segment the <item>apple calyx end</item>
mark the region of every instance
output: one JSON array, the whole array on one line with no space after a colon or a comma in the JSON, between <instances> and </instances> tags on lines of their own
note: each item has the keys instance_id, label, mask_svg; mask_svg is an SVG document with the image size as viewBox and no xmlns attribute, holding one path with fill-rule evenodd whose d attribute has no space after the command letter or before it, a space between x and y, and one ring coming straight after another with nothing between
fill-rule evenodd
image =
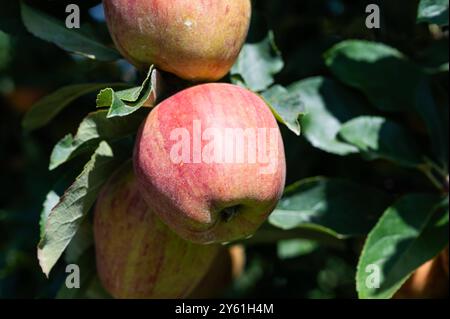
<instances>
[{"instance_id":1,"label":"apple calyx end","mask_svg":"<svg viewBox=\"0 0 450 319\"><path fill-rule=\"evenodd\" d=\"M240 207L241 209L240 205L236 205L234 206L228 207L224 209L221 211L221 215L224 221L224 222L228 223L232 221L239 213Z\"/></svg>"}]
</instances>

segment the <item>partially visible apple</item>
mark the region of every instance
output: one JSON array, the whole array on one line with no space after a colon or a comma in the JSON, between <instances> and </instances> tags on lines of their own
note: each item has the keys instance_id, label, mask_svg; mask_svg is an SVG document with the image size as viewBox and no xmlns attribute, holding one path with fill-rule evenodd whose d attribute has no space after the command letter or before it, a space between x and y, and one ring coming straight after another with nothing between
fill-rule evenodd
<instances>
[{"instance_id":1,"label":"partially visible apple","mask_svg":"<svg viewBox=\"0 0 450 319\"><path fill-rule=\"evenodd\" d=\"M38 101L48 93L46 89L39 87L18 87L13 91L4 95L7 101L17 112L21 113L25 113Z\"/></svg>"},{"instance_id":2,"label":"partially visible apple","mask_svg":"<svg viewBox=\"0 0 450 319\"><path fill-rule=\"evenodd\" d=\"M250 0L204 0L200 1L184 0L103 0L107 23L112 37L119 51L132 63L138 67L147 67L154 63L159 69L175 74L184 79L194 81L215 81L225 76L235 62L244 42L249 28L251 13L251 5Z\"/></svg>"},{"instance_id":3,"label":"partially visible apple","mask_svg":"<svg viewBox=\"0 0 450 319\"><path fill-rule=\"evenodd\" d=\"M114 174L102 190L96 204L94 219L94 233L98 274L105 289L115 298L135 299L160 298L186 298L207 272L219 249L218 245L206 246L192 244L181 239L159 220L142 198L138 189L130 161Z\"/></svg>"},{"instance_id":4,"label":"partially visible apple","mask_svg":"<svg viewBox=\"0 0 450 319\"><path fill-rule=\"evenodd\" d=\"M448 258L448 251L446 248L440 255L424 264L416 270L394 296L397 299L426 299L445 298L449 296Z\"/></svg>"},{"instance_id":5,"label":"partially visible apple","mask_svg":"<svg viewBox=\"0 0 450 319\"><path fill-rule=\"evenodd\" d=\"M448 279L449 275L449 246L447 246L447 247L441 255L441 257L443 268Z\"/></svg>"},{"instance_id":6,"label":"partially visible apple","mask_svg":"<svg viewBox=\"0 0 450 319\"><path fill-rule=\"evenodd\" d=\"M246 259L245 250L242 245L234 245L230 247L223 247L215 259L209 271L190 295L189 299L208 299L220 297L231 285L233 281L239 278L244 271Z\"/></svg>"},{"instance_id":7,"label":"partially visible apple","mask_svg":"<svg viewBox=\"0 0 450 319\"><path fill-rule=\"evenodd\" d=\"M285 182L286 168L284 148L278 125L269 107L259 96L245 89L234 85L213 83L195 86L180 92L164 101L155 108L143 124L138 135L134 152L134 165L142 195L164 222L185 239L199 243L229 242L251 236L258 229L275 207L282 194Z\"/></svg>"}]
</instances>

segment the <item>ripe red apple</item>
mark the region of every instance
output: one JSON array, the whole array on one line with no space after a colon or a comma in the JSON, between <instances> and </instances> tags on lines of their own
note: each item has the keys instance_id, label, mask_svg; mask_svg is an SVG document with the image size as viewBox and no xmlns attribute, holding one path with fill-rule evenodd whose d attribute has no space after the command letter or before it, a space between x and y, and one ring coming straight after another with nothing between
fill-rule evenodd
<instances>
[{"instance_id":1,"label":"ripe red apple","mask_svg":"<svg viewBox=\"0 0 450 319\"><path fill-rule=\"evenodd\" d=\"M225 76L235 62L244 42L249 28L251 13L251 5L250 0L205 0L199 1L181 0L103 0L107 23L112 37L119 51L132 63L138 67L145 67L154 64L160 69L174 74L186 80L198 81L215 81Z\"/></svg>"},{"instance_id":2,"label":"ripe red apple","mask_svg":"<svg viewBox=\"0 0 450 319\"><path fill-rule=\"evenodd\" d=\"M131 298L135 299L150 298L186 298L208 271L220 248L215 245L206 246L193 244L181 239L159 220L142 198L138 189L131 162L129 162L118 171L103 188L96 205L94 219L94 228L97 268L100 279L106 290L115 298Z\"/></svg>"},{"instance_id":3,"label":"ripe red apple","mask_svg":"<svg viewBox=\"0 0 450 319\"><path fill-rule=\"evenodd\" d=\"M284 189L286 169L283 141L276 121L268 106L259 96L247 90L234 85L213 83L196 86L185 90L165 100L154 109L143 124L138 135L134 153L134 166L143 196L165 223L185 239L199 243L227 242L251 236L274 209Z\"/></svg>"}]
</instances>

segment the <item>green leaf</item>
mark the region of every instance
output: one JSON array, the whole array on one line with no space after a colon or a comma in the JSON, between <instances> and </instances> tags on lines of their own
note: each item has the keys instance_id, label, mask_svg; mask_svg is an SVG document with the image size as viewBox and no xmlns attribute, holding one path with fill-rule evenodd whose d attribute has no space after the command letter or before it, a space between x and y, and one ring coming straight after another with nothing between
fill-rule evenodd
<instances>
[{"instance_id":1,"label":"green leaf","mask_svg":"<svg viewBox=\"0 0 450 319\"><path fill-rule=\"evenodd\" d=\"M47 220L44 236L39 243L38 248L38 255L39 263L43 271L47 276L62 254L76 233L81 223L95 201L102 185L123 159L121 158L122 154L114 154L110 146L105 142L101 142L91 159L86 165L81 173L70 187L66 191L58 203L52 210Z\"/></svg>"},{"instance_id":2,"label":"green leaf","mask_svg":"<svg viewBox=\"0 0 450 319\"><path fill-rule=\"evenodd\" d=\"M363 115L368 113L364 103L359 97L337 82L323 77L311 78L295 83L288 88L289 92L298 92L307 111L307 115L303 116L301 121L303 133L308 141L315 147L327 152L339 155L346 155L358 152L357 148L338 140L337 136L342 124L357 116Z\"/></svg>"},{"instance_id":3,"label":"green leaf","mask_svg":"<svg viewBox=\"0 0 450 319\"><path fill-rule=\"evenodd\" d=\"M113 61L121 58L116 50L105 45L95 40L92 34L86 34L78 29L70 29L65 26L63 22L52 17L21 2L21 6L22 20L28 31L35 36L44 40L55 44L65 50L80 54L91 59L96 59L102 61Z\"/></svg>"},{"instance_id":4,"label":"green leaf","mask_svg":"<svg viewBox=\"0 0 450 319\"><path fill-rule=\"evenodd\" d=\"M309 240L299 239L292 240L286 240L278 242L277 247L277 252L278 258L282 259L282 260L286 259L295 258L309 254L316 250L320 246L317 242Z\"/></svg>"},{"instance_id":5,"label":"green leaf","mask_svg":"<svg viewBox=\"0 0 450 319\"><path fill-rule=\"evenodd\" d=\"M448 40L444 38L444 39L435 40L421 53L420 60L420 65L423 67L427 74L431 74L432 75L447 72L449 72L449 45Z\"/></svg>"},{"instance_id":6,"label":"green leaf","mask_svg":"<svg viewBox=\"0 0 450 319\"><path fill-rule=\"evenodd\" d=\"M449 25L449 0L421 0L419 4L417 22L419 23L423 22L433 24L437 24L441 26Z\"/></svg>"},{"instance_id":7,"label":"green leaf","mask_svg":"<svg viewBox=\"0 0 450 319\"><path fill-rule=\"evenodd\" d=\"M20 9L20 1L16 1L0 0L0 8L1 6L0 15L0 29L6 33L16 36L22 36L28 33L22 23Z\"/></svg>"},{"instance_id":8,"label":"green leaf","mask_svg":"<svg viewBox=\"0 0 450 319\"><path fill-rule=\"evenodd\" d=\"M113 299L113 298L106 290L103 286L98 276L99 275L95 275L89 284L88 289L87 289L83 298L88 299Z\"/></svg>"},{"instance_id":9,"label":"green leaf","mask_svg":"<svg viewBox=\"0 0 450 319\"><path fill-rule=\"evenodd\" d=\"M270 217L269 222L275 226L287 230L298 228L308 228L322 231L337 237L343 237L367 234L376 222L377 218L388 205L388 199L385 194L375 189L344 180L317 177L301 181L287 188L285 194Z\"/></svg>"},{"instance_id":10,"label":"green leaf","mask_svg":"<svg viewBox=\"0 0 450 319\"><path fill-rule=\"evenodd\" d=\"M107 88L103 90L98 94L96 103L98 107L109 107L108 118L121 117L127 116L137 111L147 103L151 97L153 102L155 102L158 96L159 90L158 86L160 85L160 73L152 66L151 66L144 81L141 86L128 89L116 92L111 88Z\"/></svg>"},{"instance_id":11,"label":"green leaf","mask_svg":"<svg viewBox=\"0 0 450 319\"><path fill-rule=\"evenodd\" d=\"M47 194L46 199L43 204L43 208L40 217L40 237L42 238L45 232L45 226L47 222L48 217L50 214L53 208L59 203L60 199L60 196L54 191L52 190Z\"/></svg>"},{"instance_id":12,"label":"green leaf","mask_svg":"<svg viewBox=\"0 0 450 319\"><path fill-rule=\"evenodd\" d=\"M80 226L78 230L73 238L67 247L65 251L64 259L68 264L72 263L76 263L78 259L82 257L82 256L88 249L94 245L94 241L93 226L89 219L85 219L83 223Z\"/></svg>"},{"instance_id":13,"label":"green leaf","mask_svg":"<svg viewBox=\"0 0 450 319\"><path fill-rule=\"evenodd\" d=\"M287 230L276 226L271 225L270 221L268 221L262 225L260 229L250 238L243 240L242 243L247 246L259 245L272 245L282 241L300 240L313 241L325 246L340 249L346 248L344 242L334 234L326 232L321 229L307 228L295 228Z\"/></svg>"},{"instance_id":14,"label":"green leaf","mask_svg":"<svg viewBox=\"0 0 450 319\"><path fill-rule=\"evenodd\" d=\"M0 32L0 71L1 71L7 67L11 59L12 55L12 42L11 37L7 34L1 31Z\"/></svg>"},{"instance_id":15,"label":"green leaf","mask_svg":"<svg viewBox=\"0 0 450 319\"><path fill-rule=\"evenodd\" d=\"M448 245L449 237L448 227L449 222L448 197L443 202L441 197L437 195L421 194L411 194L402 198L386 211L369 235L366 242L359 261L356 279L359 298L391 298L415 270L438 254ZM372 288L370 275L374 268L380 270L381 280L378 288Z\"/></svg>"},{"instance_id":16,"label":"green leaf","mask_svg":"<svg viewBox=\"0 0 450 319\"><path fill-rule=\"evenodd\" d=\"M345 141L355 146L371 159L383 158L408 167L417 167L423 163L420 150L409 132L399 125L382 117L374 117L363 116L354 119L344 124L339 133L341 138Z\"/></svg>"},{"instance_id":17,"label":"green leaf","mask_svg":"<svg viewBox=\"0 0 450 319\"><path fill-rule=\"evenodd\" d=\"M79 272L80 276L79 280L80 286L79 288L68 288L65 281L62 283L61 287L56 296L56 299L83 299L91 283L94 279L96 274L95 259L95 252L93 248L92 248L87 251L74 263L79 267Z\"/></svg>"},{"instance_id":18,"label":"green leaf","mask_svg":"<svg viewBox=\"0 0 450 319\"><path fill-rule=\"evenodd\" d=\"M305 109L300 96L299 92L295 91L290 91L282 86L276 85L261 94L271 108L275 116L279 122L285 125L293 132L298 135L302 134L301 133L301 128L299 120L300 116L305 115Z\"/></svg>"},{"instance_id":19,"label":"green leaf","mask_svg":"<svg viewBox=\"0 0 450 319\"><path fill-rule=\"evenodd\" d=\"M73 182L77 175L79 164L75 164L75 165L67 169L67 172L60 177L58 179L52 186L48 192L41 211L39 224L40 226L40 239L42 239L45 233L45 228L47 221L48 217L53 209L59 202L64 192Z\"/></svg>"},{"instance_id":20,"label":"green leaf","mask_svg":"<svg viewBox=\"0 0 450 319\"><path fill-rule=\"evenodd\" d=\"M429 135L434 154L444 168L448 171L449 151L449 119L448 106L441 107L436 103L436 99L434 98L430 82L425 80L420 83L415 95L415 109L426 125Z\"/></svg>"},{"instance_id":21,"label":"green leaf","mask_svg":"<svg viewBox=\"0 0 450 319\"><path fill-rule=\"evenodd\" d=\"M49 169L53 170L70 160L79 155L95 149L101 140L108 141L113 141L134 134L146 117L148 113L145 109L126 117L120 117L109 119L107 117L108 111L104 110L100 110L89 114L81 123L75 136L69 134L57 143L52 152L50 159Z\"/></svg>"},{"instance_id":22,"label":"green leaf","mask_svg":"<svg viewBox=\"0 0 450 319\"><path fill-rule=\"evenodd\" d=\"M231 70L232 81L236 84L245 84L246 87L253 91L259 92L264 90L271 86L274 82L273 76L282 70L284 64L280 53L275 44L273 32L269 32L266 38L262 42L251 44L245 44L236 62Z\"/></svg>"},{"instance_id":23,"label":"green leaf","mask_svg":"<svg viewBox=\"0 0 450 319\"><path fill-rule=\"evenodd\" d=\"M413 109L413 94L424 74L417 66L406 58L402 53L395 49L380 43L357 40L347 40L336 45L325 54L326 63L336 77L344 83L348 85L364 92L374 106L383 111L407 111Z\"/></svg>"},{"instance_id":24,"label":"green leaf","mask_svg":"<svg viewBox=\"0 0 450 319\"><path fill-rule=\"evenodd\" d=\"M72 85L61 88L37 102L25 116L22 124L24 129L28 131L32 131L40 128L46 125L53 119L66 107L78 98L85 95L99 90L109 86L124 86L124 84L89 83L91 84L80 84Z\"/></svg>"}]
</instances>

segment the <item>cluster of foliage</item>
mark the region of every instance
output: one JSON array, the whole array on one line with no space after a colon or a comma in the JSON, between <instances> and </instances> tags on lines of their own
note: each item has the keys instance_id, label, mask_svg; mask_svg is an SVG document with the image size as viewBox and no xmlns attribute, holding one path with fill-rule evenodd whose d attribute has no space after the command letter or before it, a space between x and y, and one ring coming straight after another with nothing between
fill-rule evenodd
<instances>
[{"instance_id":1,"label":"cluster of foliage","mask_svg":"<svg viewBox=\"0 0 450 319\"><path fill-rule=\"evenodd\" d=\"M225 295L233 297L262 296L323 298L334 297L391 298L416 269L445 249L449 241L448 222L448 1L428 0L375 1L381 9L381 29L368 29L365 24L367 1L322 0L298 1L255 0L251 30L246 44L226 81L247 87L265 98L282 127L288 166L288 187L283 198L269 220L253 238L244 242L248 259L246 270ZM91 209L104 182L121 163L130 158L136 131L150 110L146 102L153 97L161 99L183 84L152 68L145 74L138 74L112 47L97 1L82 1L82 29L67 29L64 24L64 0L58 6L48 1L20 2L2 0L0 18L0 93L7 104L14 104L8 98L19 86L38 87L50 93L35 103L23 119L24 136L17 132L18 113L2 110L0 143L2 174L0 222L0 297L23 296L95 297L106 296L98 282L92 248ZM63 284L65 263L77 263L82 268L82 290L67 290ZM366 284L372 264L381 268L381 286L376 288ZM42 270L50 279L44 279L37 266L36 256Z\"/></svg>"}]
</instances>

